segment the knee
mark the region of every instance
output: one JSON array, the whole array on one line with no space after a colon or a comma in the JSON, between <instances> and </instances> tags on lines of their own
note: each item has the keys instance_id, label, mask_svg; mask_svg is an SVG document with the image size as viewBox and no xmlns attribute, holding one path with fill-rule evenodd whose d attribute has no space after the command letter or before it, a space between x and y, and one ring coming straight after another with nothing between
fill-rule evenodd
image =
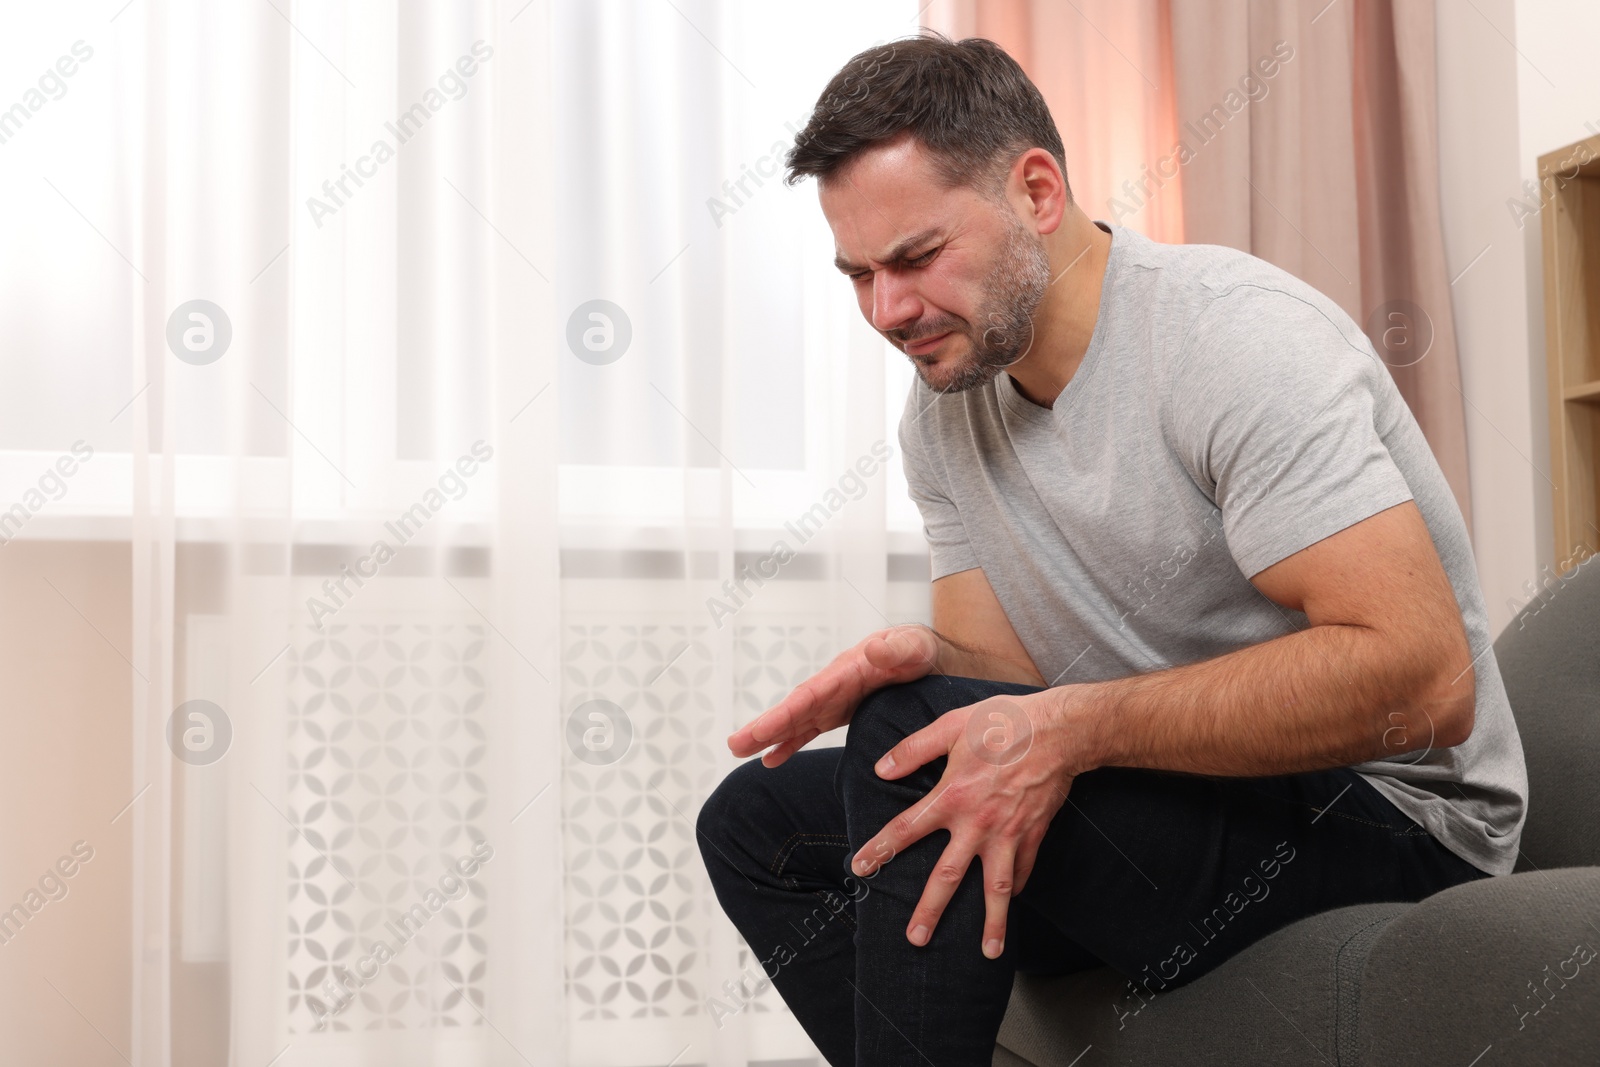
<instances>
[{"instance_id":1,"label":"knee","mask_svg":"<svg viewBox=\"0 0 1600 1067\"><path fill-rule=\"evenodd\" d=\"M912 682L885 687L870 694L859 704L851 720L845 742L845 756L840 765L841 773L863 775L875 780L877 776L873 768L877 761L898 742L930 724L945 712L972 702L952 693L955 687L951 680L942 676L930 676Z\"/></svg>"},{"instance_id":2,"label":"knee","mask_svg":"<svg viewBox=\"0 0 1600 1067\"><path fill-rule=\"evenodd\" d=\"M709 867L715 859L721 858L732 843L732 832L737 816L747 818L758 811L764 801L766 783L760 775L766 770L757 759L746 762L733 769L712 792L702 806L695 822L697 844Z\"/></svg>"},{"instance_id":3,"label":"knee","mask_svg":"<svg viewBox=\"0 0 1600 1067\"><path fill-rule=\"evenodd\" d=\"M906 683L888 686L874 691L861 701L852 717L846 740L847 749L854 747L869 753L874 761L901 739L925 727L949 711L975 703L988 694L975 691L967 680L939 675L932 675Z\"/></svg>"}]
</instances>

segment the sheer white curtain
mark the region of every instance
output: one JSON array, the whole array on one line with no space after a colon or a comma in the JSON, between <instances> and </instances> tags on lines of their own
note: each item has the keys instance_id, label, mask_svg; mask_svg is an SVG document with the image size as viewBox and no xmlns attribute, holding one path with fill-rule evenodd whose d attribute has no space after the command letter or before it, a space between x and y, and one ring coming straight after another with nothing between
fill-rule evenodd
<instances>
[{"instance_id":1,"label":"sheer white curtain","mask_svg":"<svg viewBox=\"0 0 1600 1067\"><path fill-rule=\"evenodd\" d=\"M559 776L555 409L520 411L555 374L550 266L549 19L536 7L516 22L490 6L395 7L375 4L267 6L138 5L119 16L118 89L126 100L123 175L131 262L144 265L132 323L134 382L150 382L132 406L136 661L147 678L135 703L135 778L152 786L134 810L133 1062L165 1065L195 1040L176 974L200 962L224 962L228 990L222 1026L232 1063L383 1064L510 1062L561 1031ZM173 708L199 751L171 742Z\"/></svg>"},{"instance_id":2,"label":"sheer white curtain","mask_svg":"<svg viewBox=\"0 0 1600 1067\"><path fill-rule=\"evenodd\" d=\"M907 508L893 429L909 375L864 322L831 262L834 250L811 186L783 187L780 160L830 75L858 49L916 31L912 3L820 4L801 11L761 4L558 4L553 21L559 275L552 276L568 339L628 326L627 350L560 354L563 713L598 745L631 746L585 757L569 746L563 782L566 946L571 1063L808 1061L816 1053L771 989L749 979L760 971L708 893L692 825L704 797L733 763L721 740L848 643L889 620L925 612L925 584L890 581L890 559L915 559L921 528ZM891 545L891 526L909 533Z\"/></svg>"},{"instance_id":3,"label":"sheer white curtain","mask_svg":"<svg viewBox=\"0 0 1600 1067\"><path fill-rule=\"evenodd\" d=\"M89 41L95 58L3 151L0 180L49 206L48 219L22 218L0 255L10 285L8 379L29 381L34 403L13 402L0 467L25 474L82 421L101 462L28 536L120 537L132 547L132 803L108 832L127 835L131 954L126 1035L107 1024L131 1064L742 1064L816 1056L711 898L694 840L694 816L732 762L721 739L867 630L926 614L925 546L904 490L893 430L910 371L860 319L809 186L782 187L780 161L829 75L860 47L916 31L912 0L819 3L801 10L706 0L414 5L141 1L31 16L25 60Z\"/></svg>"}]
</instances>

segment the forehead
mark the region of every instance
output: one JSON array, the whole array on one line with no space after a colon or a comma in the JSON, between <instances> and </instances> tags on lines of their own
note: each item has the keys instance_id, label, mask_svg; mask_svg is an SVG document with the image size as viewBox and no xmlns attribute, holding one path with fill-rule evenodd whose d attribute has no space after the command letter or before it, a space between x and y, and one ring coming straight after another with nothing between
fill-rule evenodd
<instances>
[{"instance_id":1,"label":"forehead","mask_svg":"<svg viewBox=\"0 0 1600 1067\"><path fill-rule=\"evenodd\" d=\"M928 151L907 135L863 151L844 168L819 183L819 203L834 235L837 257L844 262L863 265L867 260L886 261L895 254L916 251L908 246L931 240L931 234L945 232L968 214L981 199L970 188L946 186Z\"/></svg>"}]
</instances>

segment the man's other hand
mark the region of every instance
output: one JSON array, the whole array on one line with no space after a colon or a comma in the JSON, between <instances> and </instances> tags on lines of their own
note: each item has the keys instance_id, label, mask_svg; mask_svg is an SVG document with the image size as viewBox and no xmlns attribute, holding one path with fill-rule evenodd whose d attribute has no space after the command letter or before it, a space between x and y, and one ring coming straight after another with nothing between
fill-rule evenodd
<instances>
[{"instance_id":1,"label":"man's other hand","mask_svg":"<svg viewBox=\"0 0 1600 1067\"><path fill-rule=\"evenodd\" d=\"M848 723L861 700L875 689L916 680L936 670L940 640L930 628L919 624L906 624L877 631L835 657L826 667L794 689L787 697L727 738L733 755L743 758L775 745L762 759L764 766L775 767L819 735Z\"/></svg>"}]
</instances>

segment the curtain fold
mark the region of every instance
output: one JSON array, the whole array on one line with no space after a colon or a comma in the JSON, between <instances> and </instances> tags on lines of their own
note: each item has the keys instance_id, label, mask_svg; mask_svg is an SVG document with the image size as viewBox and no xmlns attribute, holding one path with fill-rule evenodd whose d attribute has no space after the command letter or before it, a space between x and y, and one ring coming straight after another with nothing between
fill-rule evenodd
<instances>
[{"instance_id":1,"label":"curtain fold","mask_svg":"<svg viewBox=\"0 0 1600 1067\"><path fill-rule=\"evenodd\" d=\"M197 1055L240 1065L511 1063L564 1050L558 607L556 397L554 336L551 239L549 5L539 2L509 13L487 5L401 11L381 5L224 9L152 2L121 16L117 79L133 110L123 164L135 299L128 346L138 393L131 405L134 713L132 836L132 1063L145 1067Z\"/></svg>"},{"instance_id":2,"label":"curtain fold","mask_svg":"<svg viewBox=\"0 0 1600 1067\"><path fill-rule=\"evenodd\" d=\"M1408 351L1374 339L1427 438L1455 494L1470 533L1472 518L1465 412L1453 311L1453 284L1445 260L1440 194L1434 4L1369 0L1355 7L1358 58L1356 90L1362 122L1357 156L1364 156L1361 190L1363 306L1371 320L1375 309L1406 303L1376 316L1380 323L1368 325L1369 332L1401 326L1394 313L1406 314L1414 307L1412 328L1431 334L1432 351L1416 351L1427 339L1415 340Z\"/></svg>"},{"instance_id":3,"label":"curtain fold","mask_svg":"<svg viewBox=\"0 0 1600 1067\"><path fill-rule=\"evenodd\" d=\"M133 254L145 269L126 279L132 290L128 345L133 381L143 384L148 402L132 407L130 533L132 593L132 781L138 793L128 812L131 825L131 959L129 1060L137 1067L171 1062L172 960L165 950L172 940L173 805L174 761L166 737L169 710L175 707L175 626L176 547L175 498L177 429L173 416L179 391L166 358L165 329L170 293L171 231L166 224L168 189L164 179L168 94L163 72L167 44L164 21L158 17L124 29L138 40L138 61L117 70L114 81L145 132L139 142L119 145L119 162L137 178L121 192L118 206L135 241Z\"/></svg>"},{"instance_id":4,"label":"curtain fold","mask_svg":"<svg viewBox=\"0 0 1600 1067\"><path fill-rule=\"evenodd\" d=\"M553 52L551 0L537 0L496 39L493 121L489 128L487 213L511 238L494 241L487 251L493 322L492 400L496 456L502 475L495 485L491 552L493 583L485 607L499 633L492 646L499 697L491 703L487 741L491 741L490 775L510 786L492 795L489 820L506 842L488 871L487 940L512 950L497 953L483 1010L505 1034L485 1062L522 1063L518 1049L570 1063L564 925L555 919L566 910L563 886L568 859L562 838L560 785L565 742L561 694L561 612L558 503L560 381L556 295L548 278L557 263L552 77L547 57Z\"/></svg>"}]
</instances>

